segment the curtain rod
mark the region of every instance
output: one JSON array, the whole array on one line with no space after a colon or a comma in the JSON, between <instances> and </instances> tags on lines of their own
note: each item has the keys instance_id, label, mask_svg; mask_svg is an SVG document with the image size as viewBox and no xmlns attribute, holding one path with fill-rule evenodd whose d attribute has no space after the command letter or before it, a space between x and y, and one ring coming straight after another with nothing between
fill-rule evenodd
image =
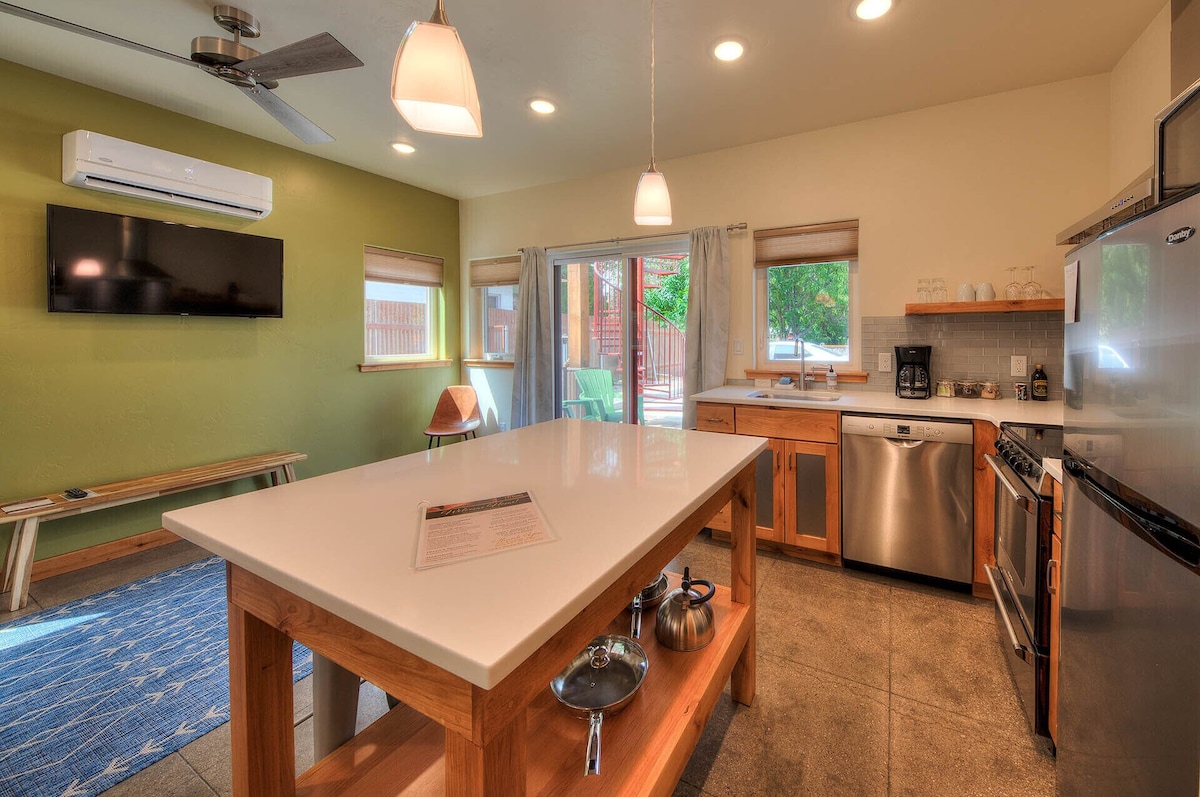
<instances>
[{"instance_id":1,"label":"curtain rod","mask_svg":"<svg viewBox=\"0 0 1200 797\"><path fill-rule=\"evenodd\" d=\"M549 251L568 248L573 249L596 246L603 244L619 244L628 242L680 236L685 233L677 232L653 234L623 238L616 238L580 243L563 244L545 248ZM726 231L731 232L747 230L748 226L746 222L726 225ZM517 249L519 253L524 252L526 248L522 247Z\"/></svg>"}]
</instances>

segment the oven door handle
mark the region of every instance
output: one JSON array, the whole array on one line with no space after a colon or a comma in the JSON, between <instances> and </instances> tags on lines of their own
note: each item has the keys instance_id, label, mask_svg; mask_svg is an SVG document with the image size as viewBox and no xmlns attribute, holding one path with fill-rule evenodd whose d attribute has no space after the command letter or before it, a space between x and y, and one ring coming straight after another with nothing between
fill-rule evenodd
<instances>
[{"instance_id":1,"label":"oven door handle","mask_svg":"<svg viewBox=\"0 0 1200 797\"><path fill-rule=\"evenodd\" d=\"M991 454L985 454L984 457L988 464L996 474L1000 483L1002 484L1012 497L1015 503L1024 510L1029 511L1029 499L1020 493L1017 488L1013 485L1002 469L1004 466L998 458Z\"/></svg>"},{"instance_id":2,"label":"oven door handle","mask_svg":"<svg viewBox=\"0 0 1200 797\"><path fill-rule=\"evenodd\" d=\"M985 573L999 610L1000 615L1014 653L1017 657L1028 663L1032 663L1034 658L1032 651L1020 643L1008 615L1007 604L993 573L994 568L989 565L984 565Z\"/></svg>"}]
</instances>

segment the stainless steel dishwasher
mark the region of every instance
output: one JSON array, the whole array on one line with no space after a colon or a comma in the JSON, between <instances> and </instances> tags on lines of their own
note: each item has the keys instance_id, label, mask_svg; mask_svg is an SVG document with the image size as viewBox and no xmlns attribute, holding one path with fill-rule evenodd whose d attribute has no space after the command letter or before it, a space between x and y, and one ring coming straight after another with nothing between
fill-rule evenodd
<instances>
[{"instance_id":1,"label":"stainless steel dishwasher","mask_svg":"<svg viewBox=\"0 0 1200 797\"><path fill-rule=\"evenodd\" d=\"M844 560L965 584L972 582L973 524L973 436L971 423L906 417L842 415L842 552Z\"/></svg>"}]
</instances>

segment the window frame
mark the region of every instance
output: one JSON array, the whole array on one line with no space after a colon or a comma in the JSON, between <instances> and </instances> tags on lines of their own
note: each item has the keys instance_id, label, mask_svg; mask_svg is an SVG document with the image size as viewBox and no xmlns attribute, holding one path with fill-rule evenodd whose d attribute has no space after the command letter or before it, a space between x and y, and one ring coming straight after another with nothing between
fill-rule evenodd
<instances>
[{"instance_id":1,"label":"window frame","mask_svg":"<svg viewBox=\"0 0 1200 797\"><path fill-rule=\"evenodd\" d=\"M364 265L362 303L363 364L376 365L441 362L442 358L443 338L442 326L445 315L442 305L444 300L444 260L439 257L367 245L364 249ZM368 352L367 313L368 290L371 283L385 285L403 285L424 289L426 314L425 325L428 351L420 354L373 354Z\"/></svg>"},{"instance_id":2,"label":"window frame","mask_svg":"<svg viewBox=\"0 0 1200 797\"><path fill-rule=\"evenodd\" d=\"M859 291L858 220L846 221L755 231L755 250L753 300L755 336L754 370L789 372L798 372L799 362L793 359L779 360L770 358L768 312L768 269L777 266L799 266L848 262L848 279L847 360L839 360L814 356L806 359L807 364L833 365L836 370L859 371L862 363L861 309ZM760 253L760 241L770 238L785 239L790 237L796 242L795 257L789 259L787 246L778 257L764 259Z\"/></svg>"},{"instance_id":3,"label":"window frame","mask_svg":"<svg viewBox=\"0 0 1200 797\"><path fill-rule=\"evenodd\" d=\"M512 256L469 260L469 278L467 318L468 358L489 362L513 363L515 359L515 348L513 354L494 356L487 352L487 305L485 298L489 288L512 286L514 293L514 310L519 313L521 299L519 282L521 259L519 255Z\"/></svg>"}]
</instances>

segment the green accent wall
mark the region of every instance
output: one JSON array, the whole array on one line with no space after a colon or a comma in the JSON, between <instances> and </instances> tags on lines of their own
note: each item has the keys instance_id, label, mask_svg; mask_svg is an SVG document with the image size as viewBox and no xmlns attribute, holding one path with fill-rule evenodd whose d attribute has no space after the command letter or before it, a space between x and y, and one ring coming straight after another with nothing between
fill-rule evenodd
<instances>
[{"instance_id":1,"label":"green accent wall","mask_svg":"<svg viewBox=\"0 0 1200 797\"><path fill-rule=\"evenodd\" d=\"M442 387L458 381L459 321L459 203L449 198L99 90L0 60L0 271L0 502L276 450L300 450L310 458L296 468L300 479L424 449L424 430ZM284 319L256 319L53 314L47 313L45 205L51 203L281 238L284 242ZM265 220L251 221L68 186L61 182L62 135L81 128L268 176L274 183L274 210ZM447 265L442 307L444 354L456 360L453 366L366 373L356 370L363 357L362 251L364 243L443 257ZM38 559L159 528L163 511L252 488L243 482L51 522L40 527ZM6 543L11 524L0 526L0 543ZM229 103L249 102L230 88ZM380 142L380 158L391 157L386 142Z\"/></svg>"}]
</instances>

